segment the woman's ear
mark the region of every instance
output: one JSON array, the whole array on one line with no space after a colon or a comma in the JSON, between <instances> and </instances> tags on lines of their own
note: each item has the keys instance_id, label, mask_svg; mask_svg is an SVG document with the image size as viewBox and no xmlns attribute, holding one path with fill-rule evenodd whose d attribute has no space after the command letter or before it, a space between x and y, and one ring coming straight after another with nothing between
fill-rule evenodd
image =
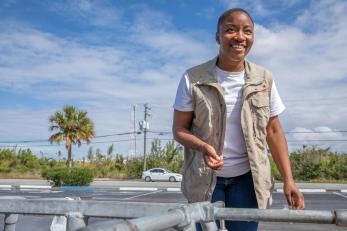
<instances>
[{"instance_id":1,"label":"woman's ear","mask_svg":"<svg viewBox=\"0 0 347 231\"><path fill-rule=\"evenodd\" d=\"M216 32L215 39L218 45L219 44L220 44L219 36L219 32Z\"/></svg>"}]
</instances>

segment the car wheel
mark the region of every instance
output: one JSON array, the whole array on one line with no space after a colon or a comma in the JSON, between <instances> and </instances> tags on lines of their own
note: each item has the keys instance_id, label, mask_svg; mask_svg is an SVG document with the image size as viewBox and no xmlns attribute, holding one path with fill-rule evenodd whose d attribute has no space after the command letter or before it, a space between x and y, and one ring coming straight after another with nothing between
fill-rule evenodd
<instances>
[{"instance_id":1,"label":"car wheel","mask_svg":"<svg viewBox=\"0 0 347 231\"><path fill-rule=\"evenodd\" d=\"M169 179L170 182L175 182L176 181L175 177L171 176Z\"/></svg>"},{"instance_id":2,"label":"car wheel","mask_svg":"<svg viewBox=\"0 0 347 231\"><path fill-rule=\"evenodd\" d=\"M146 176L145 179L146 182L150 182L151 180L152 179L148 176Z\"/></svg>"}]
</instances>

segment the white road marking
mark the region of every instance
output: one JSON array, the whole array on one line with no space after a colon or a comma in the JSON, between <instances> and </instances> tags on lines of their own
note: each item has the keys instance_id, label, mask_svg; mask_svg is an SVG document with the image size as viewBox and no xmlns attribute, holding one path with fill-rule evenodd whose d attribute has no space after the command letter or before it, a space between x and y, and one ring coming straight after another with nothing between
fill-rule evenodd
<instances>
[{"instance_id":1,"label":"white road marking","mask_svg":"<svg viewBox=\"0 0 347 231\"><path fill-rule=\"evenodd\" d=\"M326 192L326 189L300 189L301 192Z\"/></svg>"},{"instance_id":2,"label":"white road marking","mask_svg":"<svg viewBox=\"0 0 347 231\"><path fill-rule=\"evenodd\" d=\"M159 192L163 192L160 190L158 191L156 191L147 193L134 196L122 199L123 200L129 200L135 198L144 196L157 193Z\"/></svg>"},{"instance_id":3,"label":"white road marking","mask_svg":"<svg viewBox=\"0 0 347 231\"><path fill-rule=\"evenodd\" d=\"M342 194L343 193L347 193L347 189L341 189Z\"/></svg>"},{"instance_id":4,"label":"white road marking","mask_svg":"<svg viewBox=\"0 0 347 231\"><path fill-rule=\"evenodd\" d=\"M299 189L301 192L310 193L325 192L326 192L326 189ZM275 191L279 192L283 192L283 189L278 189Z\"/></svg>"},{"instance_id":5,"label":"white road marking","mask_svg":"<svg viewBox=\"0 0 347 231\"><path fill-rule=\"evenodd\" d=\"M334 192L332 193L339 196L340 196L346 199L347 199L347 196L340 193Z\"/></svg>"},{"instance_id":6,"label":"white road marking","mask_svg":"<svg viewBox=\"0 0 347 231\"><path fill-rule=\"evenodd\" d=\"M34 189L50 189L53 187L51 186L45 186L31 185L20 185L19 188Z\"/></svg>"},{"instance_id":7,"label":"white road marking","mask_svg":"<svg viewBox=\"0 0 347 231\"><path fill-rule=\"evenodd\" d=\"M0 188L11 188L13 186L11 185L0 185Z\"/></svg>"},{"instance_id":8,"label":"white road marking","mask_svg":"<svg viewBox=\"0 0 347 231\"><path fill-rule=\"evenodd\" d=\"M159 189L157 188L147 188L149 187L144 188L138 187L120 187L119 190L126 191L156 191Z\"/></svg>"},{"instance_id":9,"label":"white road marking","mask_svg":"<svg viewBox=\"0 0 347 231\"><path fill-rule=\"evenodd\" d=\"M166 191L171 192L179 192L182 190L179 188L167 188Z\"/></svg>"}]
</instances>

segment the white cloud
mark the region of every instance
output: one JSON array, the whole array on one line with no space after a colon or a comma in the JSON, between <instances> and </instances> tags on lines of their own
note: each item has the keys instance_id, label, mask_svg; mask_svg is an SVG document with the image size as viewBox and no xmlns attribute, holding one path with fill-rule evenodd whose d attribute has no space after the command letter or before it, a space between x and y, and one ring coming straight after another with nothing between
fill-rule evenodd
<instances>
[{"instance_id":1,"label":"white cloud","mask_svg":"<svg viewBox=\"0 0 347 231\"><path fill-rule=\"evenodd\" d=\"M278 14L281 13L282 10L287 9L296 5L301 1L297 0L289 0L275 1L253 0L221 0L222 4L226 6L228 8L242 8L248 11L253 15L256 16L265 17Z\"/></svg>"},{"instance_id":2,"label":"white cloud","mask_svg":"<svg viewBox=\"0 0 347 231\"><path fill-rule=\"evenodd\" d=\"M49 1L45 3L46 7L52 11L66 16L72 19L83 21L95 26L115 27L119 27L120 21L121 23L122 12L120 8L110 7L108 1L77 0L73 1L67 1L53 2Z\"/></svg>"},{"instance_id":3,"label":"white cloud","mask_svg":"<svg viewBox=\"0 0 347 231\"><path fill-rule=\"evenodd\" d=\"M293 138L296 140L336 140L343 139L345 138L343 134L343 133L336 129L332 129L328 127L324 126L320 126L322 127L317 127L311 130L306 128L298 127L294 128L291 132L293 133Z\"/></svg>"},{"instance_id":4,"label":"white cloud","mask_svg":"<svg viewBox=\"0 0 347 231\"><path fill-rule=\"evenodd\" d=\"M345 152L345 147L344 143L346 142L347 138L346 131L342 131L337 129L333 129L325 126L317 127L312 129L308 129L303 127L297 127L292 130L288 133L287 137L289 141L289 146L297 147L297 145L301 146L312 147L327 148L332 147L333 150L338 151Z\"/></svg>"},{"instance_id":5,"label":"white cloud","mask_svg":"<svg viewBox=\"0 0 347 231\"><path fill-rule=\"evenodd\" d=\"M141 14L136 19L134 25L131 29L133 33L131 38L132 42L141 44L153 49L154 53L153 53L159 59L164 58L171 61L183 63L181 64L195 65L214 55L215 55L215 44L209 44L203 43L207 39L196 38L189 31L178 31L171 23L167 16L158 12L154 12L148 9L144 8ZM214 35L205 33L204 37L214 37ZM184 70L187 66L180 69Z\"/></svg>"},{"instance_id":6,"label":"white cloud","mask_svg":"<svg viewBox=\"0 0 347 231\"><path fill-rule=\"evenodd\" d=\"M13 92L21 92L38 101L46 101L46 109L32 110L22 106L1 110L0 121L8 121L0 126L5 131L12 131L8 133L1 133L0 138L13 137L13 139L31 139L35 137L48 137L48 118L50 114L68 104L76 105L81 109L86 110L95 123L97 135L129 131L131 127L131 110L130 105L134 103L147 103L161 106L154 110L150 121L152 129L157 131L170 130L172 113L171 107L179 80L184 70L191 66L209 58L213 52L214 47L207 47L192 35L175 30L169 21L155 28L150 24L158 17L158 13L146 9L143 14L139 12L132 28L138 28L130 32L131 41L122 46L89 46L75 40L64 39L55 35L37 30L26 26L25 28L18 23L16 27L10 27L8 23L0 25L3 29L0 33L0 49L4 51L0 57L5 63L0 68L1 79L0 88ZM126 142L115 146L125 153L128 146ZM142 116L142 109L138 108L138 121ZM26 129L19 136L18 130ZM114 136L114 140L120 139Z\"/></svg>"},{"instance_id":7,"label":"white cloud","mask_svg":"<svg viewBox=\"0 0 347 231\"><path fill-rule=\"evenodd\" d=\"M337 32L343 27L345 23L344 23L347 18L346 12L347 10L347 2L343 1L335 0L327 0L323 1L311 1L310 8L304 11L304 13L298 17L296 23L297 25L306 29L317 31ZM335 34L334 37L338 35Z\"/></svg>"},{"instance_id":8,"label":"white cloud","mask_svg":"<svg viewBox=\"0 0 347 231\"><path fill-rule=\"evenodd\" d=\"M347 35L347 29L339 20L347 16L341 12L339 15L335 15L338 21L332 28L323 26L330 21L329 17L322 17L318 20L312 19L312 23L317 29L313 31L306 31L303 26L298 26L278 25L269 29L261 25L256 25L256 41L250 56L251 59L269 68L273 73L282 97L287 107L287 112L284 113L285 119L289 124L289 128L293 126L301 126L314 127L323 125L332 127L341 128L345 128L344 116L347 112L344 101L346 97L347 84L347 71L344 67L347 62L347 42L344 36ZM325 4L321 2L315 2L310 8L306 10L305 15L326 15L331 9L322 7ZM334 5L330 8L336 8ZM323 25L320 30L321 23Z\"/></svg>"}]
</instances>

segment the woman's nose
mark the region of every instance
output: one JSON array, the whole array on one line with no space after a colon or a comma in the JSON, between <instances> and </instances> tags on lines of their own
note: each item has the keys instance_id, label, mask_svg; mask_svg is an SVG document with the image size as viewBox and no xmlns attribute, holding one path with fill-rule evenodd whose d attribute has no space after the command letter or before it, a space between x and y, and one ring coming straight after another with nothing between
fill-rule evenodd
<instances>
[{"instance_id":1,"label":"woman's nose","mask_svg":"<svg viewBox=\"0 0 347 231\"><path fill-rule=\"evenodd\" d=\"M238 31L235 36L235 40L240 41L241 39L241 41L245 39L244 33L242 31Z\"/></svg>"}]
</instances>

